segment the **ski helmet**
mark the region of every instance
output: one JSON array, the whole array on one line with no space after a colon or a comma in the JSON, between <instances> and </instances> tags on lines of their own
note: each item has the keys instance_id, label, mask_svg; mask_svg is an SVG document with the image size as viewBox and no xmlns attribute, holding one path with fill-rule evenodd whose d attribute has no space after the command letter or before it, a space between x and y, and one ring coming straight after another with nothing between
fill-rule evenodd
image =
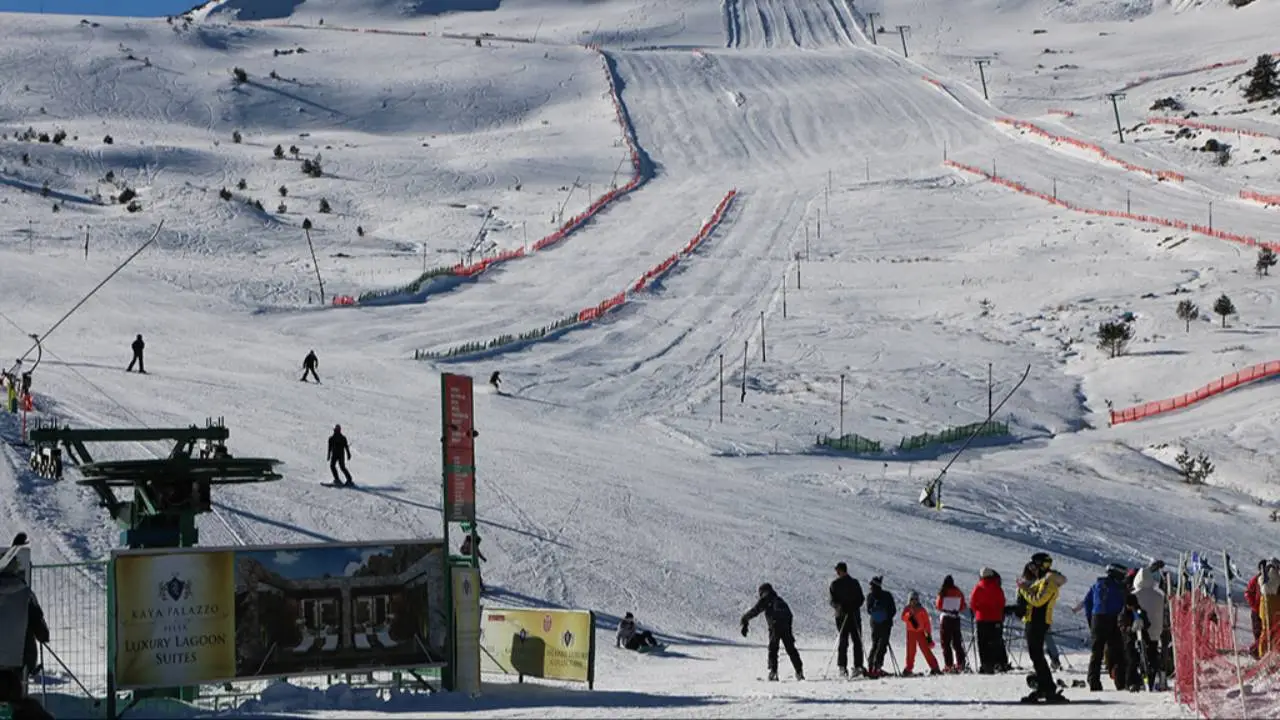
<instances>
[{"instance_id":1,"label":"ski helmet","mask_svg":"<svg viewBox=\"0 0 1280 720\"><path fill-rule=\"evenodd\" d=\"M770 583L764 583L759 586L758 591L758 595L762 597L773 594L774 591Z\"/></svg>"},{"instance_id":2,"label":"ski helmet","mask_svg":"<svg viewBox=\"0 0 1280 720\"><path fill-rule=\"evenodd\" d=\"M980 571L980 578L988 578L992 577L996 575L995 571L989 567L983 567Z\"/></svg>"},{"instance_id":3,"label":"ski helmet","mask_svg":"<svg viewBox=\"0 0 1280 720\"><path fill-rule=\"evenodd\" d=\"M1121 579L1125 577L1129 569L1120 563L1110 563L1105 570L1106 574L1117 579Z\"/></svg>"},{"instance_id":4,"label":"ski helmet","mask_svg":"<svg viewBox=\"0 0 1280 720\"><path fill-rule=\"evenodd\" d=\"M1048 553L1042 552L1037 552L1031 556L1031 561L1034 565L1047 567L1052 565L1052 558Z\"/></svg>"}]
</instances>

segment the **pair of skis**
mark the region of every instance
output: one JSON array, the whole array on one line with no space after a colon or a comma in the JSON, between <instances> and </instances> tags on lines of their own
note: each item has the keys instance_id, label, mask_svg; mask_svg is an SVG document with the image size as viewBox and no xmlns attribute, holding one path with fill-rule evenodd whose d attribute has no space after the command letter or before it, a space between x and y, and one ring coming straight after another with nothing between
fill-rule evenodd
<instances>
[{"instance_id":1,"label":"pair of skis","mask_svg":"<svg viewBox=\"0 0 1280 720\"><path fill-rule=\"evenodd\" d=\"M920 504L926 507L933 507L938 510L942 510L942 498L941 493L944 476L951 466L958 458L985 429L996 415L1013 395L1025 382L1029 376L1031 365L1029 364L1021 377L1014 386L990 412L983 423L970 435L935 478L922 490L919 500Z\"/></svg>"}]
</instances>

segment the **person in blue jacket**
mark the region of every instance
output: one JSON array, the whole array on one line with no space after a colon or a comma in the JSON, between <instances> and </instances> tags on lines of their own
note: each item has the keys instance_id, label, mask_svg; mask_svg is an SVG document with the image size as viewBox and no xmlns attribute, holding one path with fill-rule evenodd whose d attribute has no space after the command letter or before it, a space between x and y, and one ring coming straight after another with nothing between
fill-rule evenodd
<instances>
[{"instance_id":1,"label":"person in blue jacket","mask_svg":"<svg viewBox=\"0 0 1280 720\"><path fill-rule=\"evenodd\" d=\"M871 641L866 676L873 679L884 676L883 664L885 655L889 648L893 619L896 615L896 606L892 595L883 589L883 576L877 576L872 578L869 584L870 591L866 598L866 608L871 629Z\"/></svg>"},{"instance_id":2,"label":"person in blue jacket","mask_svg":"<svg viewBox=\"0 0 1280 720\"><path fill-rule=\"evenodd\" d=\"M1096 692L1103 689L1100 677L1105 653L1114 664L1114 682L1117 690L1124 690L1127 684L1124 637L1119 623L1120 617L1125 609L1125 598L1128 593L1125 583L1126 567L1114 563L1106 567L1106 574L1097 579L1085 596L1083 606L1091 632L1091 653L1088 668L1087 679L1090 690Z\"/></svg>"}]
</instances>

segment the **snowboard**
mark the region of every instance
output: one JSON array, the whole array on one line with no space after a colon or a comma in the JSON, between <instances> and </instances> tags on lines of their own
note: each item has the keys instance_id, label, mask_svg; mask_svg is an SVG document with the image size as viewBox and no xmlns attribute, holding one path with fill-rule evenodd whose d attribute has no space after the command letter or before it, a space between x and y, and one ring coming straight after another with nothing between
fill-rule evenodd
<instances>
[{"instance_id":1,"label":"snowboard","mask_svg":"<svg viewBox=\"0 0 1280 720\"><path fill-rule=\"evenodd\" d=\"M639 647L637 651L643 654L647 654L653 652L660 652L665 650L669 646L664 644L660 644L656 646L644 645Z\"/></svg>"},{"instance_id":2,"label":"snowboard","mask_svg":"<svg viewBox=\"0 0 1280 720\"><path fill-rule=\"evenodd\" d=\"M354 483L347 485L344 483L323 482L319 485L323 487L334 488L341 488L348 487L354 489L357 487Z\"/></svg>"}]
</instances>

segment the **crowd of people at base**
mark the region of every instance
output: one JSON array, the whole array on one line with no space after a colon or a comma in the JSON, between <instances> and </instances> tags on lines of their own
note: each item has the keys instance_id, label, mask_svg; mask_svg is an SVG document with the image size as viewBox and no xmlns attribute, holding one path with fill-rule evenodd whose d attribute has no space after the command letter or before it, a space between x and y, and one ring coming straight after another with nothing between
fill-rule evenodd
<instances>
[{"instance_id":1,"label":"crowd of people at base","mask_svg":"<svg viewBox=\"0 0 1280 720\"><path fill-rule=\"evenodd\" d=\"M950 575L944 577L932 605L937 614L944 665L940 665L934 653L933 620L919 593L912 590L900 614L880 575L872 578L866 595L843 561L835 566L836 577L828 586L837 634L836 660L840 677L880 678L889 675L884 668L895 617L906 626L906 656L901 676L914 676L917 657L922 657L931 675L971 671L960 619L967 612L972 616L978 674L994 674L1012 671L1004 635L1005 618L1015 617L1023 623L1027 652L1035 671L1026 678L1032 691L1022 702L1067 703L1052 672L1061 669L1059 652L1052 640L1055 608L1068 579L1054 568L1051 555L1038 551L1016 579L1012 604L1003 587L1000 574L985 567L967 596ZM1086 684L1091 692L1104 691L1103 671L1117 691L1163 690L1173 669L1172 638L1168 595L1172 584L1160 559L1136 569L1113 563L1087 589L1082 599L1069 609L1074 613L1083 612L1090 631L1090 654ZM778 651L784 648L798 680L804 680L803 662L794 640L792 610L769 582L759 586L757 603L740 618L742 636L748 637L750 621L763 614L768 627L767 664L769 681L778 681ZM1255 642L1250 651L1258 655L1280 646L1280 559L1261 561L1245 592L1252 614ZM628 612L618 628L618 646L636 650L658 645L650 632L638 632L633 614ZM870 622L871 640L864 662L862 616L864 609ZM848 661L852 646L853 672Z\"/></svg>"}]
</instances>

